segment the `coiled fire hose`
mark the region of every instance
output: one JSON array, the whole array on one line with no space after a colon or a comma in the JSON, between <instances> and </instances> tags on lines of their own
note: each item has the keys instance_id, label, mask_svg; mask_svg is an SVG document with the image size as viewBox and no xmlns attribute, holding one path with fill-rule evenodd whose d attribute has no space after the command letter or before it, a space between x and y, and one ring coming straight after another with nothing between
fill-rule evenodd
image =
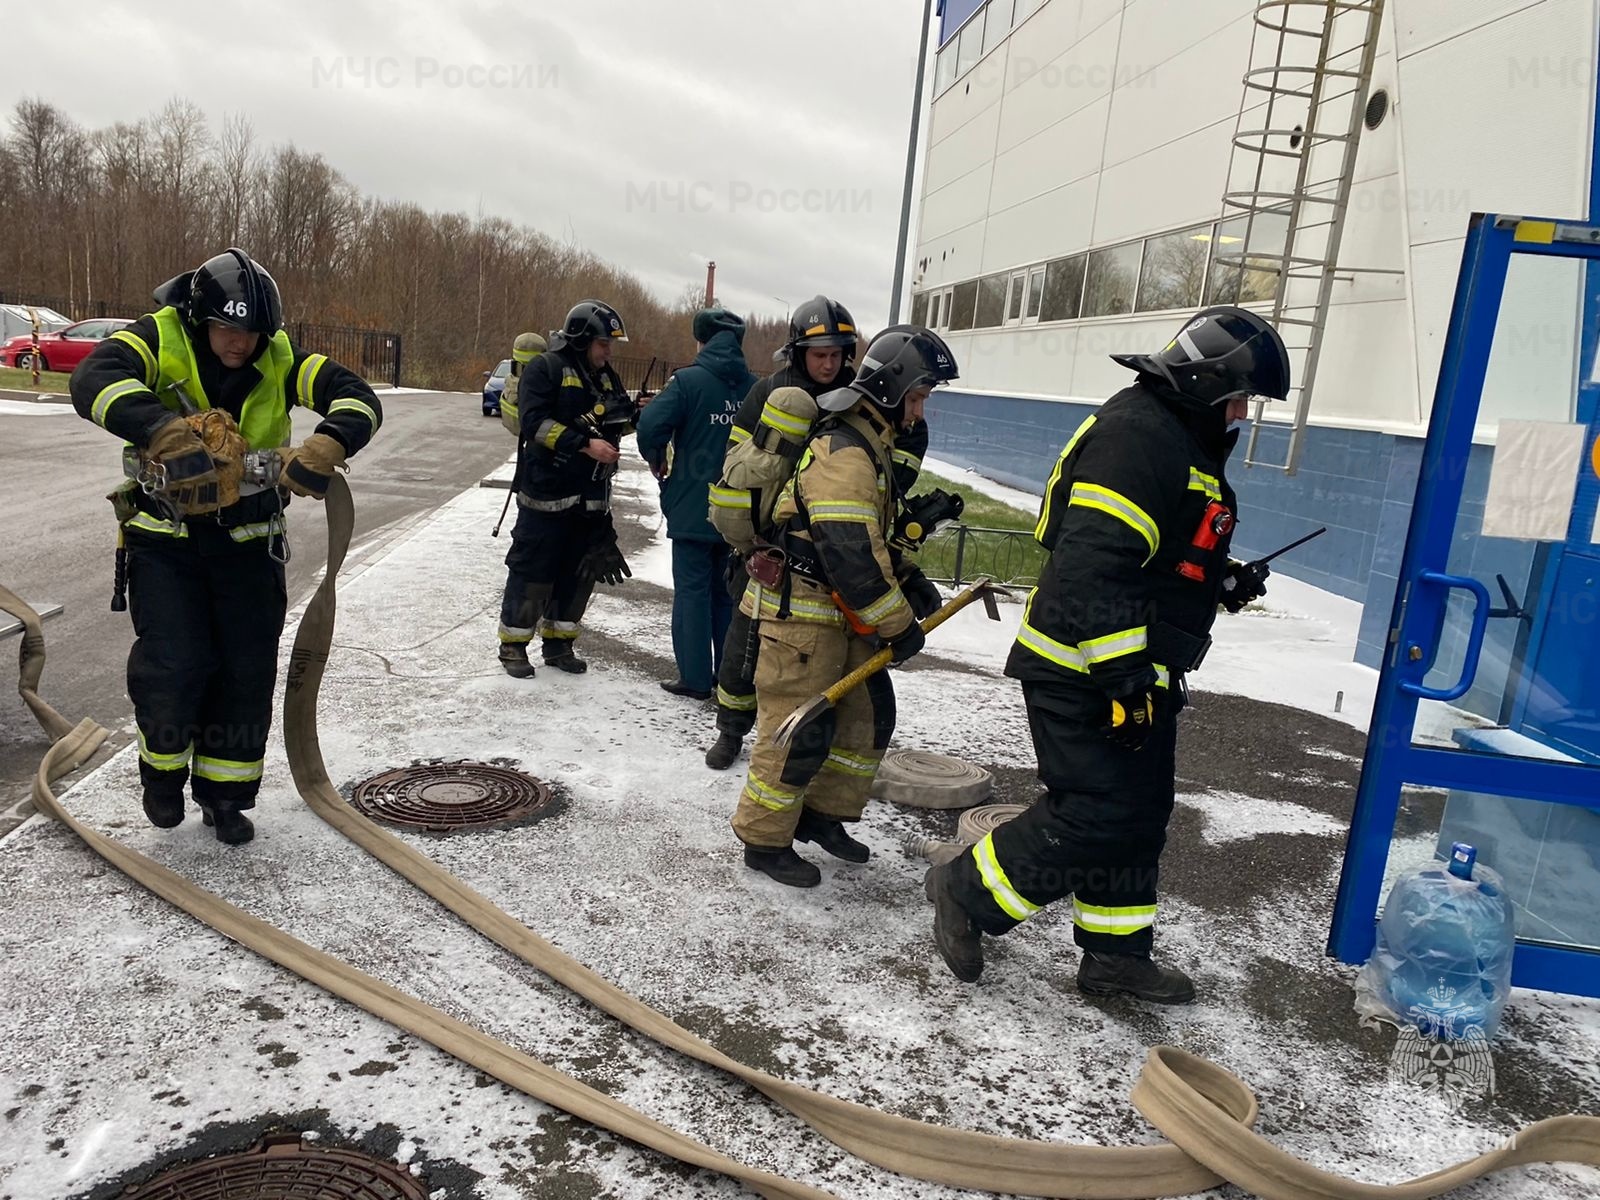
<instances>
[{"instance_id":1,"label":"coiled fire hose","mask_svg":"<svg viewBox=\"0 0 1600 1200\"><path fill-rule=\"evenodd\" d=\"M923 1123L827 1096L737 1062L556 949L462 882L343 803L325 771L317 735L315 705L333 634L336 582L353 528L353 505L345 482L336 476L326 496L330 548L325 576L300 623L287 672L284 723L286 746L297 790L318 815L499 944L640 1033L755 1087L841 1147L882 1168L925 1180L984 1191L1087 1200L1138 1200L1195 1193L1228 1181L1269 1200L1424 1200L1506 1167L1537 1162L1570 1162L1600 1167L1600 1117L1566 1116L1537 1121L1501 1147L1456 1166L1396 1185L1367 1184L1328 1174L1278 1149L1253 1131L1258 1102L1243 1081L1214 1063L1171 1046L1152 1047L1130 1098L1137 1109L1171 1141L1166 1145L1122 1147L1074 1146L1007 1138ZM536 1099L689 1164L726 1173L771 1200L826 1200L830 1192L745 1166L280 930L72 818L52 792L49 783L85 763L107 734L89 718L72 727L37 696L44 647L37 617L11 593L0 588L0 606L26 623L20 691L54 742L35 773L32 794L37 807L71 829L96 853L140 884L242 945Z\"/></svg>"}]
</instances>

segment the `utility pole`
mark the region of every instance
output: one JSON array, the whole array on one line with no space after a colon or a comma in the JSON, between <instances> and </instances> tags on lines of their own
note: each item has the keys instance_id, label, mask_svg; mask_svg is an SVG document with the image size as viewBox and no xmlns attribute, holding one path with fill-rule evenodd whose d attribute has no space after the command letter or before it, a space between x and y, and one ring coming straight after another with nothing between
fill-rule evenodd
<instances>
[{"instance_id":1,"label":"utility pole","mask_svg":"<svg viewBox=\"0 0 1600 1200\"><path fill-rule=\"evenodd\" d=\"M933 0L925 0L919 35L919 47L914 104L911 117L901 215L895 264L894 279L889 311L890 325L899 323L900 308L908 246L910 215L925 78L928 39L933 10Z\"/></svg>"}]
</instances>

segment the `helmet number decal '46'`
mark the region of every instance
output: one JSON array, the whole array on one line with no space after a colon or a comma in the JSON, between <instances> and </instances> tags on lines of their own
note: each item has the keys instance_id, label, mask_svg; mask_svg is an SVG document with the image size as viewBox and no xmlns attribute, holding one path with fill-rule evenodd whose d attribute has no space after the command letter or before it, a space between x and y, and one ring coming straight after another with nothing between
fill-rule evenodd
<instances>
[{"instance_id":1,"label":"helmet number decal '46'","mask_svg":"<svg viewBox=\"0 0 1600 1200\"><path fill-rule=\"evenodd\" d=\"M248 316L248 306L245 301L229 299L224 303L221 310L223 314L242 318Z\"/></svg>"}]
</instances>

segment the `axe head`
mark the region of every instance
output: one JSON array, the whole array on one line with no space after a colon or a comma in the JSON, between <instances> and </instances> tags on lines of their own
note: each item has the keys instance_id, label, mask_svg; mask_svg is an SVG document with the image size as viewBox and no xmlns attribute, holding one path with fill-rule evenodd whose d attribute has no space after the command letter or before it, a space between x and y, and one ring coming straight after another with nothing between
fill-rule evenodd
<instances>
[{"instance_id":1,"label":"axe head","mask_svg":"<svg viewBox=\"0 0 1600 1200\"><path fill-rule=\"evenodd\" d=\"M985 578L974 586L974 597L982 601L988 619L995 621L1001 620L997 602L997 596L1011 596L1011 590L995 584Z\"/></svg>"}]
</instances>

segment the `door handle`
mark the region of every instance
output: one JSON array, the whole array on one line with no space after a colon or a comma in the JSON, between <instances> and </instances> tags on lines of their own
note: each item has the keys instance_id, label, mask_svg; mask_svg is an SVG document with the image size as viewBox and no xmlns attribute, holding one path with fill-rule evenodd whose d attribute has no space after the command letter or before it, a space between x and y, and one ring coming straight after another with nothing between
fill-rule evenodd
<instances>
[{"instance_id":1,"label":"door handle","mask_svg":"<svg viewBox=\"0 0 1600 1200\"><path fill-rule=\"evenodd\" d=\"M1442 701L1452 701L1464 695L1470 688L1475 677L1491 607L1491 603L1486 587L1476 579L1423 569L1418 578L1420 584L1471 591L1476 601L1460 678L1450 688L1428 688L1419 681L1402 680L1399 685L1401 691L1421 698ZM1415 658L1422 657L1421 647L1413 644L1407 650Z\"/></svg>"}]
</instances>

